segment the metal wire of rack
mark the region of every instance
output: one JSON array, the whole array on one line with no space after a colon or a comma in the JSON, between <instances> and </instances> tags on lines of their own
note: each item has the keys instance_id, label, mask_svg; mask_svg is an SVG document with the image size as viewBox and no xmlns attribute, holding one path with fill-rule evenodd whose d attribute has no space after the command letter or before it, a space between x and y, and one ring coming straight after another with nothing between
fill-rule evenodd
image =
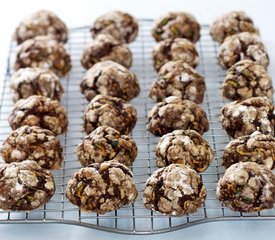
<instances>
[{"instance_id":1,"label":"metal wire of rack","mask_svg":"<svg viewBox=\"0 0 275 240\"><path fill-rule=\"evenodd\" d=\"M234 212L224 207L216 198L216 184L220 176L224 173L224 169L220 166L220 160L224 147L230 140L220 124L220 110L225 102L219 95L219 89L224 76L224 71L216 64L217 44L213 42L209 34L209 26L203 25L201 31L201 40L196 44L200 57L200 63L197 69L205 78L207 89L202 107L206 111L210 124L210 129L203 137L209 142L215 152L214 161L204 173L200 174L207 190L207 198L202 208L192 215L177 217L164 216L157 212L150 211L143 206L142 197L145 182L153 171L157 169L155 162L155 146L159 139L146 130L146 119L147 113L155 103L147 96L152 82L158 76L153 69L151 52L155 43L150 34L152 20L139 20L140 32L138 38L129 46L133 53L133 65L131 69L136 73L141 85L141 94L131 102L138 111L138 121L131 134L137 143L139 149L137 158L133 164L132 169L139 194L137 200L133 205L102 215L82 212L65 198L64 192L67 183L75 171L81 168L76 156L76 146L83 137L82 124L82 117L84 109L88 102L84 99L79 90L79 83L85 71L80 64L80 56L84 48L90 39L89 28L85 27L70 29L70 38L66 47L71 55L73 68L66 78L61 80L65 88L65 94L62 103L67 110L69 121L69 130L60 140L64 148L64 163L62 169L54 171L56 186L56 192L48 204L35 210L27 212L20 212L0 211L0 223L57 223L72 224L116 233L139 234L151 234L167 232L207 222L227 220L238 220L242 219L253 220L263 219L268 220L275 219L275 209L256 213L246 213ZM13 105L9 88L10 77L13 71L12 67L14 60L16 44L12 42L10 48L5 78L0 87L0 141L1 145L11 130L7 119Z\"/></svg>"}]
</instances>

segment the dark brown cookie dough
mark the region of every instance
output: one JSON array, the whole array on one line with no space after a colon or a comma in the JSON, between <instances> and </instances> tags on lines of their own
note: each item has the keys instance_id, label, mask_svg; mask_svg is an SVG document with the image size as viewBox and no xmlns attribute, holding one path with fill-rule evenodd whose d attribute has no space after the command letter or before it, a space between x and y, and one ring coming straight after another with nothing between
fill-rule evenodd
<instances>
[{"instance_id":1,"label":"dark brown cookie dough","mask_svg":"<svg viewBox=\"0 0 275 240\"><path fill-rule=\"evenodd\" d=\"M40 35L47 35L51 37L59 42L63 42L63 43L67 42L68 36L68 30L64 22L57 16L52 12L50 11L45 10L41 10L36 12L35 12L29 16L22 20L22 21L16 29L15 36L15 38L18 44L20 44L26 40L29 39L33 38Z\"/></svg>"},{"instance_id":2,"label":"dark brown cookie dough","mask_svg":"<svg viewBox=\"0 0 275 240\"><path fill-rule=\"evenodd\" d=\"M240 101L235 101L227 104L221 109L222 115L221 119L223 127L230 136L234 138L251 134L255 131L259 131L265 134L274 135L275 116L274 107L272 103L268 98L264 97L255 97Z\"/></svg>"},{"instance_id":3,"label":"dark brown cookie dough","mask_svg":"<svg viewBox=\"0 0 275 240\"><path fill-rule=\"evenodd\" d=\"M40 95L56 100L60 101L63 94L64 90L59 78L51 71L47 69L39 68L21 68L13 74L10 85L13 97L14 103L20 99L25 99L33 95Z\"/></svg>"},{"instance_id":4,"label":"dark brown cookie dough","mask_svg":"<svg viewBox=\"0 0 275 240\"><path fill-rule=\"evenodd\" d=\"M156 147L156 157L157 155L156 163L158 167L163 167L175 163L179 164L183 164L198 172L204 172L212 162L214 154L209 144L206 140L202 138L200 134L193 130L176 130L171 133L169 133L161 137Z\"/></svg>"},{"instance_id":5,"label":"dark brown cookie dough","mask_svg":"<svg viewBox=\"0 0 275 240\"><path fill-rule=\"evenodd\" d=\"M170 165L156 170L146 182L145 187L143 200L146 208L161 212L162 214L179 216L193 213L197 211L197 209L201 207L204 202L206 198L206 189L201 180L200 176L193 170L184 165L178 164L172 164Z\"/></svg>"},{"instance_id":6,"label":"dark brown cookie dough","mask_svg":"<svg viewBox=\"0 0 275 240\"><path fill-rule=\"evenodd\" d=\"M199 63L199 58L198 53L195 46L192 42L187 39L181 38L178 38L174 39L167 39L157 43L153 49L152 54L153 59L154 63L154 67L158 72L162 66L166 63L170 61L177 60L181 60L186 63L193 67L196 67Z\"/></svg>"},{"instance_id":7,"label":"dark brown cookie dough","mask_svg":"<svg viewBox=\"0 0 275 240\"><path fill-rule=\"evenodd\" d=\"M166 98L161 102L157 103L151 110L148 114L148 123L147 127L149 131L156 135L163 135L167 133L171 132L175 130L184 130L191 129L196 131L201 134L209 130L209 125L208 120L206 114L202 108L198 105L188 100L183 100L177 97L172 96L167 98Z\"/></svg>"},{"instance_id":8,"label":"dark brown cookie dough","mask_svg":"<svg viewBox=\"0 0 275 240\"><path fill-rule=\"evenodd\" d=\"M132 173L126 166L115 161L109 161L107 162L91 164L89 167L85 167L76 172L72 178L68 183L66 191L66 197L70 200L72 204L77 205L82 211L95 212L99 214L103 214L120 208L123 206L133 204L137 196L137 191Z\"/></svg>"},{"instance_id":9,"label":"dark brown cookie dough","mask_svg":"<svg viewBox=\"0 0 275 240\"><path fill-rule=\"evenodd\" d=\"M241 11L232 11L221 16L214 20L210 27L210 33L213 39L218 42L222 43L226 37L239 33L244 32L258 33L257 29L254 25L253 21L245 12Z\"/></svg>"},{"instance_id":10,"label":"dark brown cookie dough","mask_svg":"<svg viewBox=\"0 0 275 240\"><path fill-rule=\"evenodd\" d=\"M33 126L38 126L47 129L51 131L56 135L60 134L65 133L67 129L68 123L67 115L64 108L58 101L47 98L43 96L34 95L26 99L22 99L16 102L12 111L9 117L9 122L12 129L14 130L24 125Z\"/></svg>"},{"instance_id":11,"label":"dark brown cookie dough","mask_svg":"<svg viewBox=\"0 0 275 240\"><path fill-rule=\"evenodd\" d=\"M163 65L159 72L159 76L157 80L153 83L150 92L150 97L157 101L161 101L165 98L171 96L176 96L182 99L186 99L192 101L196 103L202 103L204 95L206 88L205 84L204 79L200 74L187 64L180 60L176 61L170 61Z\"/></svg>"},{"instance_id":12,"label":"dark brown cookie dough","mask_svg":"<svg viewBox=\"0 0 275 240\"><path fill-rule=\"evenodd\" d=\"M70 71L71 67L71 62L70 55L66 51L62 43L59 43L55 40L48 36L38 36L31 39L25 40L22 44L18 46L16 54L16 60L14 65L14 69L17 70L21 68L31 67L35 67L46 68L51 70L59 76L64 76Z\"/></svg>"},{"instance_id":13,"label":"dark brown cookie dough","mask_svg":"<svg viewBox=\"0 0 275 240\"><path fill-rule=\"evenodd\" d=\"M264 67L267 68L269 64L269 58L263 43L258 35L254 33L244 32L227 37L224 41L220 46L218 54L218 61L222 67L228 69L238 61L247 59L258 63Z\"/></svg>"},{"instance_id":14,"label":"dark brown cookie dough","mask_svg":"<svg viewBox=\"0 0 275 240\"><path fill-rule=\"evenodd\" d=\"M42 168L34 161L26 160L26 161L8 164L1 165L0 170L0 208L4 210L21 211L27 211L35 209L48 202L53 195L55 191L55 184L53 176L50 171L46 170Z\"/></svg>"},{"instance_id":15,"label":"dark brown cookie dough","mask_svg":"<svg viewBox=\"0 0 275 240\"><path fill-rule=\"evenodd\" d=\"M115 128L117 130L122 134L129 134L134 127L136 123L137 119L137 113L135 108L131 104L127 103L122 99L114 97L99 95L97 95L88 105L84 113L84 129L87 134L89 134L93 131L98 127L104 125Z\"/></svg>"},{"instance_id":16,"label":"dark brown cookie dough","mask_svg":"<svg viewBox=\"0 0 275 240\"><path fill-rule=\"evenodd\" d=\"M61 166L63 160L62 147L59 141L56 137L51 131L35 126L23 126L13 131L8 137L7 137L2 146L1 153L3 158L6 163L19 162L26 160L32 160L37 162L42 168L49 169L59 169Z\"/></svg>"},{"instance_id":17,"label":"dark brown cookie dough","mask_svg":"<svg viewBox=\"0 0 275 240\"><path fill-rule=\"evenodd\" d=\"M275 203L275 177L271 170L262 165L252 162L241 162L233 165L229 167L226 171L224 175L219 181L217 187L217 195L218 199L224 203L227 207L234 211L249 212L255 212L267 209L273 208Z\"/></svg>"},{"instance_id":18,"label":"dark brown cookie dough","mask_svg":"<svg viewBox=\"0 0 275 240\"><path fill-rule=\"evenodd\" d=\"M93 37L94 38L99 34L108 34L110 35L120 42L129 43L134 41L138 33L139 26L137 20L131 15L127 13L120 11L113 11L105 14L97 18L94 23L90 30Z\"/></svg>"},{"instance_id":19,"label":"dark brown cookie dough","mask_svg":"<svg viewBox=\"0 0 275 240\"><path fill-rule=\"evenodd\" d=\"M107 96L118 97L128 101L132 99L138 95L140 91L140 87L137 79L135 74L123 66L115 62L111 61L104 61L97 63L87 71L82 80L80 86L81 93L85 95L85 96L88 101L92 100L95 96L99 94Z\"/></svg>"},{"instance_id":20,"label":"dark brown cookie dough","mask_svg":"<svg viewBox=\"0 0 275 240\"><path fill-rule=\"evenodd\" d=\"M126 135L121 135L115 128L104 126L102 126L97 128L90 134L83 139L77 148L77 156L79 160L83 166L87 166L93 163L100 163L106 161L115 160L127 166L131 166L137 155L137 147L135 141L130 137Z\"/></svg>"},{"instance_id":21,"label":"dark brown cookie dough","mask_svg":"<svg viewBox=\"0 0 275 240\"><path fill-rule=\"evenodd\" d=\"M92 40L84 50L81 59L81 63L84 68L87 69L91 68L92 66L98 62L103 61L110 60L118 63L126 67L126 68L130 68L132 64L132 54L130 50L126 44L121 43L110 35L100 34L93 40Z\"/></svg>"},{"instance_id":22,"label":"dark brown cookie dough","mask_svg":"<svg viewBox=\"0 0 275 240\"><path fill-rule=\"evenodd\" d=\"M200 26L194 16L189 13L183 12L169 12L155 20L152 31L152 34L156 41L159 41L170 38L179 38L177 37L185 38L193 42L197 42L199 40L200 36Z\"/></svg>"},{"instance_id":23,"label":"dark brown cookie dough","mask_svg":"<svg viewBox=\"0 0 275 240\"><path fill-rule=\"evenodd\" d=\"M272 84L272 78L270 74L266 70L263 66L255 62L248 60L243 60L236 63L227 71L226 75L221 91L222 96L228 99L233 100L238 100L247 99L247 98L260 96L269 98L271 101L273 98L273 92L274 92Z\"/></svg>"}]
</instances>

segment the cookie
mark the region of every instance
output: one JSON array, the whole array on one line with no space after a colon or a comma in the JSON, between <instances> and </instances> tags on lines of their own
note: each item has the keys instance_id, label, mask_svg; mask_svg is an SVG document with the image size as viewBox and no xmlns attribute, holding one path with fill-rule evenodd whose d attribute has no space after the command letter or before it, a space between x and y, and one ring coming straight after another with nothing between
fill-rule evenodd
<instances>
[{"instance_id":1,"label":"cookie","mask_svg":"<svg viewBox=\"0 0 275 240\"><path fill-rule=\"evenodd\" d=\"M253 21L245 12L241 11L232 11L221 16L214 20L214 21L210 26L210 33L213 39L214 40L220 43L222 43L226 37L239 33L243 32L258 33L258 30L254 25Z\"/></svg>"},{"instance_id":2,"label":"cookie","mask_svg":"<svg viewBox=\"0 0 275 240\"><path fill-rule=\"evenodd\" d=\"M262 165L252 162L241 162L231 165L226 171L223 177L219 180L216 191L218 199L224 203L226 207L227 207L234 211L249 212L255 212L267 209L273 209L275 202L275 177L271 170Z\"/></svg>"},{"instance_id":3,"label":"cookie","mask_svg":"<svg viewBox=\"0 0 275 240\"><path fill-rule=\"evenodd\" d=\"M191 129L196 131L202 135L204 132L208 131L209 127L209 123L206 114L202 108L198 105L188 100L183 100L177 97L171 96L158 103L152 108L148 114L148 123L147 127L149 131L156 135L160 135L160 136L175 130L184 130Z\"/></svg>"},{"instance_id":4,"label":"cookie","mask_svg":"<svg viewBox=\"0 0 275 240\"><path fill-rule=\"evenodd\" d=\"M9 116L9 122L12 129L14 130L24 125L33 126L38 126L47 129L51 131L56 135L65 133L67 130L68 122L67 115L64 108L58 101L47 98L43 96L34 95L26 99L22 99L16 102L12 111Z\"/></svg>"},{"instance_id":5,"label":"cookie","mask_svg":"<svg viewBox=\"0 0 275 240\"><path fill-rule=\"evenodd\" d=\"M53 195L55 191L55 184L53 176L50 171L44 169L39 166L37 162L28 160L25 161L1 165L0 170L0 208L4 210L21 211L27 211L35 209L47 203Z\"/></svg>"},{"instance_id":6,"label":"cookie","mask_svg":"<svg viewBox=\"0 0 275 240\"><path fill-rule=\"evenodd\" d=\"M122 43L121 43L113 37L110 35L100 34L86 46L81 57L81 63L84 68L87 69L91 68L93 65L99 62L109 60L116 62L122 65L127 68L130 68L132 64L132 54L130 50L126 44Z\"/></svg>"},{"instance_id":7,"label":"cookie","mask_svg":"<svg viewBox=\"0 0 275 240\"><path fill-rule=\"evenodd\" d=\"M38 163L42 168L49 169L59 169L63 161L63 150L61 145L59 141L56 137L51 131L35 126L27 126L25 125L13 131L9 135L3 143L1 151L2 157L6 163L19 162L26 160L32 160Z\"/></svg>"},{"instance_id":8,"label":"cookie","mask_svg":"<svg viewBox=\"0 0 275 240\"><path fill-rule=\"evenodd\" d=\"M129 134L134 127L136 123L137 119L137 113L135 108L131 104L127 103L122 99L114 97L99 95L97 95L88 105L84 113L84 129L87 134L89 134L97 128L97 127L105 125L111 127L112 127L120 132L120 134Z\"/></svg>"},{"instance_id":9,"label":"cookie","mask_svg":"<svg viewBox=\"0 0 275 240\"><path fill-rule=\"evenodd\" d=\"M22 20L16 29L15 34L15 39L19 45L20 44L28 39L33 38L37 36L42 36L46 35L60 42L66 43L68 38L68 30L64 22L56 15L53 12L45 10L40 10L28 16Z\"/></svg>"},{"instance_id":10,"label":"cookie","mask_svg":"<svg viewBox=\"0 0 275 240\"><path fill-rule=\"evenodd\" d=\"M168 215L173 215L178 216L182 215L191 214L197 211L197 209L201 207L204 202L206 198L206 189L201 180L200 176L193 170L184 165L178 164L173 164L159 169L152 173L149 179L146 181L143 199L145 207L152 210L157 211L163 214Z\"/></svg>"},{"instance_id":11,"label":"cookie","mask_svg":"<svg viewBox=\"0 0 275 240\"><path fill-rule=\"evenodd\" d=\"M72 204L77 205L82 211L95 212L99 214L103 214L120 208L123 206L133 204L138 195L132 173L126 166L115 161L109 161L107 162L91 164L89 167L85 167L76 172L68 183L66 191L66 196Z\"/></svg>"},{"instance_id":12,"label":"cookie","mask_svg":"<svg viewBox=\"0 0 275 240\"><path fill-rule=\"evenodd\" d=\"M80 84L80 88L81 92L85 96L88 101L92 100L96 95L100 94L106 96L118 97L123 99L129 101L138 95L140 91L140 87L137 79L135 74L123 66L115 62L111 61L102 61L104 62L99 62L92 66L85 74Z\"/></svg>"},{"instance_id":13,"label":"cookie","mask_svg":"<svg viewBox=\"0 0 275 240\"><path fill-rule=\"evenodd\" d=\"M204 97L204 93L206 89L204 78L196 71L186 63L181 60L176 61L170 61L163 65L159 72L158 78L152 85L150 92L150 97L158 102L161 101L167 97L172 96L176 96L184 100L185 99L192 101L199 104L202 103Z\"/></svg>"},{"instance_id":14,"label":"cookie","mask_svg":"<svg viewBox=\"0 0 275 240\"><path fill-rule=\"evenodd\" d=\"M168 39L158 42L154 47L152 52L152 56L154 64L155 71L159 71L162 66L166 63L170 61L177 60L181 60L186 63L193 67L196 67L199 63L199 58L198 53L195 46L192 42L187 39L181 38L177 38L173 39Z\"/></svg>"},{"instance_id":15,"label":"cookie","mask_svg":"<svg viewBox=\"0 0 275 240\"><path fill-rule=\"evenodd\" d=\"M135 141L130 137L126 135L121 135L115 128L104 126L102 126L95 129L92 133L85 137L77 147L77 156L79 160L83 166L88 166L93 163L99 163L112 160L115 160L129 167L131 166L137 155L137 147Z\"/></svg>"},{"instance_id":16,"label":"cookie","mask_svg":"<svg viewBox=\"0 0 275 240\"><path fill-rule=\"evenodd\" d=\"M60 101L63 94L64 90L59 78L51 71L47 69L39 68L22 68L15 72L12 77L10 86L14 102L18 101L20 99L25 99L33 95L40 95L56 100Z\"/></svg>"},{"instance_id":17,"label":"cookie","mask_svg":"<svg viewBox=\"0 0 275 240\"><path fill-rule=\"evenodd\" d=\"M183 12L169 12L155 20L152 31L152 36L156 39L154 40L159 41L170 38L185 38L193 42L197 42L199 40L200 36L200 26L194 16L189 13Z\"/></svg>"},{"instance_id":18,"label":"cookie","mask_svg":"<svg viewBox=\"0 0 275 240\"><path fill-rule=\"evenodd\" d=\"M94 38L99 34L108 34L115 38L117 40L124 43L129 43L134 41L138 33L139 28L137 20L131 15L125 12L119 11L113 11L105 14L97 18L94 23L90 30L93 38Z\"/></svg>"},{"instance_id":19,"label":"cookie","mask_svg":"<svg viewBox=\"0 0 275 240\"><path fill-rule=\"evenodd\" d=\"M255 131L260 131L261 133L268 134L274 136L275 114L274 109L275 109L272 103L268 98L264 97L254 97L244 100L240 100L229 103L224 106L221 111L222 115L221 122L222 120L222 126L231 137L235 138L253 133Z\"/></svg>"},{"instance_id":20,"label":"cookie","mask_svg":"<svg viewBox=\"0 0 275 240\"><path fill-rule=\"evenodd\" d=\"M247 59L258 63L264 67L267 68L269 64L269 58L264 45L257 34L247 32L243 32L227 37L224 41L220 46L218 53L218 61L221 66L227 69L233 65L238 61Z\"/></svg>"},{"instance_id":21,"label":"cookie","mask_svg":"<svg viewBox=\"0 0 275 240\"><path fill-rule=\"evenodd\" d=\"M70 55L66 51L62 43L58 43L57 41L53 39L49 36L38 36L31 39L25 41L17 47L16 54L16 58L14 66L14 69L17 70L21 68L32 67L37 67L49 69L61 77L65 76L71 69L71 62Z\"/></svg>"}]
</instances>

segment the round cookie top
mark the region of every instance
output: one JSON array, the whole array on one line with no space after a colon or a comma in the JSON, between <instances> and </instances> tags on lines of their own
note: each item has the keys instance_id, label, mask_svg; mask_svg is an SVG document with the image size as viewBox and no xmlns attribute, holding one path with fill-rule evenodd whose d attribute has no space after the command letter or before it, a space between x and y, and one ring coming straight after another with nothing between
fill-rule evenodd
<instances>
[{"instance_id":1,"label":"round cookie top","mask_svg":"<svg viewBox=\"0 0 275 240\"><path fill-rule=\"evenodd\" d=\"M175 96L171 96L166 98L161 102L157 103L151 110L148 114L148 123L147 127L149 131L156 135L163 135L167 133L171 132L175 130L182 130L191 129L196 131L201 134L209 130L209 123L206 114L202 108L198 105L188 100L183 100Z\"/></svg>"},{"instance_id":2,"label":"round cookie top","mask_svg":"<svg viewBox=\"0 0 275 240\"><path fill-rule=\"evenodd\" d=\"M55 184L53 176L50 171L46 170L42 168L34 161L26 160L26 161L7 164L1 165L0 170L0 208L4 210L21 211L27 211L35 209L42 205L47 203L53 195L55 191Z\"/></svg>"},{"instance_id":3,"label":"round cookie top","mask_svg":"<svg viewBox=\"0 0 275 240\"><path fill-rule=\"evenodd\" d=\"M130 50L126 44L121 43L113 37L110 35L104 34L100 34L96 36L96 38L89 43L84 50L81 59L81 63L84 68L87 69L91 68L92 66L98 62L103 61L110 60L118 63L122 65L127 68L130 68L132 64L132 54Z\"/></svg>"},{"instance_id":4,"label":"round cookie top","mask_svg":"<svg viewBox=\"0 0 275 240\"><path fill-rule=\"evenodd\" d=\"M206 198L206 189L201 180L199 175L193 170L184 165L178 164L172 164L166 167L162 168L155 171L146 182L145 187L143 199L145 207L152 210L161 212L162 214L171 215L175 215L179 216L193 213L197 211L197 209L201 207Z\"/></svg>"},{"instance_id":5,"label":"round cookie top","mask_svg":"<svg viewBox=\"0 0 275 240\"><path fill-rule=\"evenodd\" d=\"M262 165L252 162L241 162L231 165L226 171L223 177L219 181L217 187L217 195L218 199L224 203L227 207L234 211L249 212L255 212L267 209L273 208L275 203L275 177L271 170Z\"/></svg>"},{"instance_id":6,"label":"round cookie top","mask_svg":"<svg viewBox=\"0 0 275 240\"><path fill-rule=\"evenodd\" d=\"M91 164L89 167L85 167L76 172L68 183L66 191L66 197L70 200L72 204L79 206L81 210L85 211L94 212L101 214L115 210L127 205L134 203L138 193L135 184L132 173L126 166L115 161L109 161L107 162Z\"/></svg>"},{"instance_id":7,"label":"round cookie top","mask_svg":"<svg viewBox=\"0 0 275 240\"><path fill-rule=\"evenodd\" d=\"M137 113L135 108L131 104L127 103L122 99L114 97L98 95L92 99L84 113L84 129L87 134L91 133L94 130L98 127L104 125L115 128L117 130L122 134L129 134L134 127L136 123L137 119Z\"/></svg>"},{"instance_id":8,"label":"round cookie top","mask_svg":"<svg viewBox=\"0 0 275 240\"><path fill-rule=\"evenodd\" d=\"M86 99L89 101L93 99L96 95L101 94L107 96L118 97L128 101L137 96L140 91L140 87L137 79L135 74L123 66L115 62L111 61L103 61L97 63L90 68L85 74L80 84L81 93L85 95Z\"/></svg>"},{"instance_id":9,"label":"round cookie top","mask_svg":"<svg viewBox=\"0 0 275 240\"><path fill-rule=\"evenodd\" d=\"M59 43L55 40L48 36L38 36L31 39L25 41L17 47L15 64L14 65L14 69L17 70L21 68L31 67L35 67L46 68L51 70L59 76L61 77L66 75L70 71L71 67L71 62L70 55L66 51L62 43Z\"/></svg>"},{"instance_id":10,"label":"round cookie top","mask_svg":"<svg viewBox=\"0 0 275 240\"><path fill-rule=\"evenodd\" d=\"M241 136L248 135L252 133L257 130L265 134L268 134L274 136L275 114L274 110L274 106L268 98L264 97L253 97L245 100L241 100L232 102L225 105L224 106L221 111L222 113L222 126L231 137L236 138Z\"/></svg>"},{"instance_id":11,"label":"round cookie top","mask_svg":"<svg viewBox=\"0 0 275 240\"><path fill-rule=\"evenodd\" d=\"M37 36L41 36L46 35L60 42L66 43L68 38L68 30L64 22L56 15L52 12L47 10L42 10L35 12L29 16L22 20L22 21L16 29L15 35L15 39L19 45L26 40L33 38Z\"/></svg>"},{"instance_id":12,"label":"round cookie top","mask_svg":"<svg viewBox=\"0 0 275 240\"><path fill-rule=\"evenodd\" d=\"M206 88L204 78L196 71L186 63L181 60L176 61L170 61L163 65L159 72L159 76L157 80L153 83L150 92L150 97L157 101L161 101L165 98L171 96L176 96L182 99L186 99L192 101L196 103L202 103L204 95Z\"/></svg>"},{"instance_id":13,"label":"round cookie top","mask_svg":"<svg viewBox=\"0 0 275 240\"><path fill-rule=\"evenodd\" d=\"M12 129L14 130L24 125L33 126L38 126L47 129L51 131L56 135L65 133L67 129L68 123L67 115L64 108L58 101L47 98L43 96L33 95L26 99L22 99L16 102L12 111L9 116L9 122Z\"/></svg>"},{"instance_id":14,"label":"round cookie top","mask_svg":"<svg viewBox=\"0 0 275 240\"><path fill-rule=\"evenodd\" d=\"M258 35L254 33L244 32L227 37L224 41L220 46L218 54L218 61L222 67L228 69L237 62L241 60L250 59L248 60L254 61L258 63L264 67L267 68L269 64L269 58L263 43Z\"/></svg>"},{"instance_id":15,"label":"round cookie top","mask_svg":"<svg viewBox=\"0 0 275 240\"><path fill-rule=\"evenodd\" d=\"M18 100L23 98L25 99L32 95L40 95L56 100L60 101L63 94L64 90L59 78L51 71L47 69L41 68L22 68L15 72L12 76L10 85L13 97L14 102L18 101Z\"/></svg>"},{"instance_id":16,"label":"round cookie top","mask_svg":"<svg viewBox=\"0 0 275 240\"><path fill-rule=\"evenodd\" d=\"M156 71L159 71L162 66L166 63L170 61L177 60L181 60L193 67L196 67L199 63L199 58L198 53L195 46L192 42L187 39L183 38L177 38L173 39L168 39L158 42L154 47L152 53L152 55L154 63L154 67Z\"/></svg>"},{"instance_id":17,"label":"round cookie top","mask_svg":"<svg viewBox=\"0 0 275 240\"><path fill-rule=\"evenodd\" d=\"M113 11L105 14L97 18L94 23L90 30L93 38L94 38L99 34L108 34L112 36L117 40L124 43L129 43L134 41L138 33L139 28L137 20L131 15L127 13L120 11Z\"/></svg>"},{"instance_id":18,"label":"round cookie top","mask_svg":"<svg viewBox=\"0 0 275 240\"><path fill-rule=\"evenodd\" d=\"M83 139L77 148L77 156L79 160L83 166L87 166L93 163L98 163L106 161L115 160L129 167L131 166L137 155L137 147L135 141L130 137L126 135L122 135L115 129L111 127L106 126L102 126L97 128L90 134Z\"/></svg>"},{"instance_id":19,"label":"round cookie top","mask_svg":"<svg viewBox=\"0 0 275 240\"><path fill-rule=\"evenodd\" d=\"M253 21L245 12L241 11L232 11L221 16L214 20L210 27L210 33L213 39L218 42L222 43L226 37L233 35L237 33L244 32L258 33L258 30L254 25Z\"/></svg>"},{"instance_id":20,"label":"round cookie top","mask_svg":"<svg viewBox=\"0 0 275 240\"><path fill-rule=\"evenodd\" d=\"M156 39L154 40L159 41L170 38L185 38L193 42L197 42L199 40L200 36L200 26L194 16L189 13L183 12L169 12L155 20L152 30L152 36Z\"/></svg>"}]
</instances>

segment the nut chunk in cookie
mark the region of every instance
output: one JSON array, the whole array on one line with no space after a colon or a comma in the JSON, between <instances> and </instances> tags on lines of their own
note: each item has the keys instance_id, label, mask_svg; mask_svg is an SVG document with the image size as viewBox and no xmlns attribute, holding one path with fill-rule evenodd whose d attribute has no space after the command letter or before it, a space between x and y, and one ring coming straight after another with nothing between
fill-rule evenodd
<instances>
[{"instance_id":1,"label":"nut chunk in cookie","mask_svg":"<svg viewBox=\"0 0 275 240\"><path fill-rule=\"evenodd\" d=\"M197 209L201 207L204 202L206 198L206 189L201 180L200 176L193 170L184 165L178 164L173 164L159 169L154 172L146 182L145 187L143 199L145 207L161 213L167 215L174 215L178 216L182 215L191 214L197 211Z\"/></svg>"},{"instance_id":2,"label":"nut chunk in cookie","mask_svg":"<svg viewBox=\"0 0 275 240\"><path fill-rule=\"evenodd\" d=\"M100 163L106 161L115 160L129 167L135 159L137 155L137 147L135 141L130 137L126 135L121 135L115 128L104 126L102 126L97 128L90 134L83 139L77 148L77 156L79 160L83 166L87 166L93 163Z\"/></svg>"},{"instance_id":3,"label":"nut chunk in cookie","mask_svg":"<svg viewBox=\"0 0 275 240\"><path fill-rule=\"evenodd\" d=\"M51 172L47 170L40 167L37 162L29 160L25 160L25 161L1 165L0 170L0 208L4 210L21 211L27 211L35 209L48 202L53 195L55 191L55 185L54 178Z\"/></svg>"},{"instance_id":4,"label":"nut chunk in cookie","mask_svg":"<svg viewBox=\"0 0 275 240\"><path fill-rule=\"evenodd\" d=\"M6 163L19 162L26 160L32 160L37 162L42 168L49 169L60 169L63 159L63 150L61 145L59 141L56 137L51 131L35 126L27 126L25 125L13 131L7 138L3 143L1 151L2 157Z\"/></svg>"},{"instance_id":5,"label":"nut chunk in cookie","mask_svg":"<svg viewBox=\"0 0 275 240\"><path fill-rule=\"evenodd\" d=\"M175 130L182 130L191 129L196 131L202 135L204 132L208 131L209 127L209 123L206 114L202 108L198 105L188 100L183 100L177 97L171 96L166 98L161 102L157 103L150 111L148 114L148 123L147 127L149 131L156 135L163 135L167 133L171 132Z\"/></svg>"},{"instance_id":6,"label":"nut chunk in cookie","mask_svg":"<svg viewBox=\"0 0 275 240\"><path fill-rule=\"evenodd\" d=\"M95 212L99 214L104 214L130 204L134 203L138 193L134 182L132 173L126 166L115 161L111 161L107 162L90 164L90 166L82 168L74 174L72 178L68 183L66 191L66 196L72 204L77 205L82 211Z\"/></svg>"},{"instance_id":7,"label":"nut chunk in cookie","mask_svg":"<svg viewBox=\"0 0 275 240\"><path fill-rule=\"evenodd\" d=\"M245 100L232 102L225 105L224 106L221 111L222 115L221 119L223 127L230 136L234 138L251 134L255 131L257 131L274 136L275 114L275 109L273 104L268 98L264 97L254 97Z\"/></svg>"},{"instance_id":8,"label":"nut chunk in cookie","mask_svg":"<svg viewBox=\"0 0 275 240\"><path fill-rule=\"evenodd\" d=\"M57 135L65 133L67 130L68 122L67 115L63 106L56 100L52 100L43 96L33 95L26 99L22 99L16 102L12 111L9 116L9 122L12 129L14 130L24 125L33 126L38 126L47 129L51 131Z\"/></svg>"},{"instance_id":9,"label":"nut chunk in cookie","mask_svg":"<svg viewBox=\"0 0 275 240\"><path fill-rule=\"evenodd\" d=\"M158 167L162 167L167 166L174 163L183 164L199 172L204 172L212 162L214 155L214 153L209 144L206 140L202 138L200 134L193 130L176 130L171 133L162 136L159 141L156 147L156 154L157 158L156 161Z\"/></svg>"},{"instance_id":10,"label":"nut chunk in cookie","mask_svg":"<svg viewBox=\"0 0 275 240\"><path fill-rule=\"evenodd\" d=\"M217 198L225 204L225 206L229 208L234 211L249 212L255 212L267 209L273 208L275 203L275 176L270 169L262 165L260 165L254 162L241 162L232 165L227 169L223 177L219 181L217 185Z\"/></svg>"}]
</instances>

